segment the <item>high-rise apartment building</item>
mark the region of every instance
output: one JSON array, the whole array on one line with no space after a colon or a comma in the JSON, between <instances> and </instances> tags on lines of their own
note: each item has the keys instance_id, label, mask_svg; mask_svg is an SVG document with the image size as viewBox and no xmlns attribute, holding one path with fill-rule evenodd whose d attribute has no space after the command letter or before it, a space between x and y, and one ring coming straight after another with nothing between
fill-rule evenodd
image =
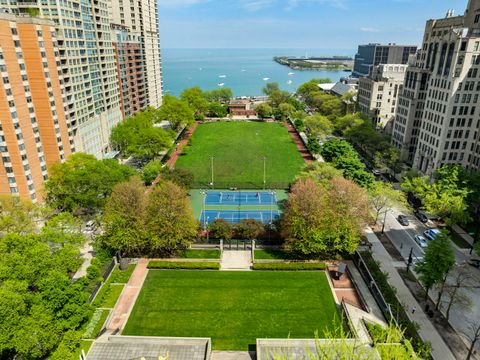
<instances>
[{"instance_id":1,"label":"high-rise apartment building","mask_svg":"<svg viewBox=\"0 0 480 360\"><path fill-rule=\"evenodd\" d=\"M354 77L359 77L368 76L372 67L377 65L386 64L407 64L410 55L415 53L418 47L411 45L402 45L390 44L386 45L378 44L370 44L366 45L362 45L358 46L358 50L355 56L354 67L352 75Z\"/></svg>"},{"instance_id":2,"label":"high-rise apartment building","mask_svg":"<svg viewBox=\"0 0 480 360\"><path fill-rule=\"evenodd\" d=\"M161 106L163 88L159 37L158 14L157 2L153 0L111 0L110 5L110 16L116 44L117 55L120 60L119 73L119 80L128 91L123 93L124 112L130 106L130 113L132 114L149 106L157 108Z\"/></svg>"},{"instance_id":3,"label":"high-rise apartment building","mask_svg":"<svg viewBox=\"0 0 480 360\"><path fill-rule=\"evenodd\" d=\"M113 43L111 37L110 21L108 7L109 1L105 0L86 1L82 0L61 1L53 0L0 0L1 7L15 13L36 13L43 18L54 20L56 28L60 59L63 71L65 94L65 109L67 118L71 124L76 151L82 151L102 158L109 149L109 137L111 128L121 121L122 116Z\"/></svg>"},{"instance_id":4,"label":"high-rise apartment building","mask_svg":"<svg viewBox=\"0 0 480 360\"><path fill-rule=\"evenodd\" d=\"M368 76L359 78L358 95L358 102L359 110L370 117L374 127L387 133L391 133L391 131L396 112L396 107L400 91L403 84L407 65L398 64L375 65Z\"/></svg>"},{"instance_id":5,"label":"high-rise apartment building","mask_svg":"<svg viewBox=\"0 0 480 360\"><path fill-rule=\"evenodd\" d=\"M480 169L480 105L479 101L480 91L480 0L470 0L464 16L454 16L451 10L444 19L429 20L426 25L422 48L410 59L406 74L404 87L400 96L394 125L392 141L402 152L405 159L415 168L429 175L444 164L460 164L468 168Z\"/></svg>"},{"instance_id":6,"label":"high-rise apartment building","mask_svg":"<svg viewBox=\"0 0 480 360\"><path fill-rule=\"evenodd\" d=\"M69 135L69 122L64 111L65 87L54 23L50 21L36 18L0 13L0 75L2 82L0 93L0 150L2 158L0 169L0 194L14 194L35 201L42 198L43 182L48 178L47 167L51 164L62 161L71 153L73 140Z\"/></svg>"}]
</instances>

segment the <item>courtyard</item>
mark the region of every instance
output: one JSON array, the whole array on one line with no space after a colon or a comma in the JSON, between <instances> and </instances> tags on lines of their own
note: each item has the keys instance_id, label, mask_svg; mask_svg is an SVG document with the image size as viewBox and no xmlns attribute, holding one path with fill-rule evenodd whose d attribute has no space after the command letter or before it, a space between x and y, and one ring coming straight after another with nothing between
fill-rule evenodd
<instances>
[{"instance_id":1,"label":"courtyard","mask_svg":"<svg viewBox=\"0 0 480 360\"><path fill-rule=\"evenodd\" d=\"M317 331L320 339L326 330L338 328L340 319L326 275L323 271L302 272L231 271L150 270L127 323L122 335L186 337L212 337L213 350L252 350L257 338L314 338Z\"/></svg>"}]
</instances>

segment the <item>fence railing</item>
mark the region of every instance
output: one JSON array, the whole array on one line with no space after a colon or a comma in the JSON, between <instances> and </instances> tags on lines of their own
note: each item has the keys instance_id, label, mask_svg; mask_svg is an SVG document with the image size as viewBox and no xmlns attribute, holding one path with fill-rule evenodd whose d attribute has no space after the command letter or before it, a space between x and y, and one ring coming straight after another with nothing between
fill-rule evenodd
<instances>
[{"instance_id":1,"label":"fence railing","mask_svg":"<svg viewBox=\"0 0 480 360\"><path fill-rule=\"evenodd\" d=\"M195 189L204 189L208 190L221 189L255 189L253 190L264 189L268 190L271 189L287 189L291 186L289 182L266 182L265 186L262 181L241 182L229 181L215 181L213 187L209 181L194 181L191 186Z\"/></svg>"},{"instance_id":2,"label":"fence railing","mask_svg":"<svg viewBox=\"0 0 480 360\"><path fill-rule=\"evenodd\" d=\"M355 252L353 259L354 262L361 275L364 279L367 286L370 290L381 310L384 314L387 320L392 321L398 326L396 319L393 315L391 308L383 296L375 280L371 274L363 258L359 252Z\"/></svg>"},{"instance_id":3,"label":"fence railing","mask_svg":"<svg viewBox=\"0 0 480 360\"><path fill-rule=\"evenodd\" d=\"M98 292L115 267L117 263L116 259L117 258L113 257L110 263L102 275L102 276L104 280L96 285L89 297L89 303L92 303L96 296Z\"/></svg>"}]
</instances>

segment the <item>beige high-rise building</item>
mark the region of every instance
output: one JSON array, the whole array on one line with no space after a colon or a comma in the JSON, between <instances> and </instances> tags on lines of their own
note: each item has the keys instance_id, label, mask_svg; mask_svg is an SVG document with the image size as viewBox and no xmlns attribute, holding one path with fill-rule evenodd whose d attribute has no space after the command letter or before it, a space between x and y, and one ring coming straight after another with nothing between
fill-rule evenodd
<instances>
[{"instance_id":1,"label":"beige high-rise building","mask_svg":"<svg viewBox=\"0 0 480 360\"><path fill-rule=\"evenodd\" d=\"M149 106L157 108L161 106L163 89L160 47L157 0L111 0L109 9L112 26L118 44L116 48L124 54L124 66L129 68L124 74L120 73L119 78L123 88L136 89L139 85L142 91L132 91L124 92L123 104L137 104L145 100L139 108L142 110ZM131 63L139 60L144 65L142 66ZM133 108L131 114L139 110ZM144 100L143 95L143 88L146 96ZM140 82L143 76L143 84ZM120 60L122 55L119 51Z\"/></svg>"},{"instance_id":2,"label":"beige high-rise building","mask_svg":"<svg viewBox=\"0 0 480 360\"><path fill-rule=\"evenodd\" d=\"M446 18L427 21L422 47L417 53L410 58L403 89L399 97L398 107L393 130L392 143L401 149L405 160L417 169L429 175L444 164L461 164L467 168L480 169L480 4L480 0L470 0L464 15L455 17L452 11L448 11Z\"/></svg>"},{"instance_id":3,"label":"beige high-rise building","mask_svg":"<svg viewBox=\"0 0 480 360\"><path fill-rule=\"evenodd\" d=\"M386 64L372 67L370 74L366 77L359 78L358 95L358 102L359 110L370 118L374 127L387 133L391 133L392 127L396 112L396 105L398 100L398 96L403 85L407 65L399 64Z\"/></svg>"},{"instance_id":4,"label":"beige high-rise building","mask_svg":"<svg viewBox=\"0 0 480 360\"><path fill-rule=\"evenodd\" d=\"M67 120L71 123L72 133L76 151L82 151L94 155L98 158L103 158L109 150L109 138L111 129L122 120L122 116L113 43L111 37L110 21L108 7L110 2L106 0L84 1L79 0L63 1L28 0L0 0L0 7L11 12L19 14L36 14L43 18L53 20L56 28L60 62L63 72L65 97L65 109Z\"/></svg>"},{"instance_id":5,"label":"beige high-rise building","mask_svg":"<svg viewBox=\"0 0 480 360\"><path fill-rule=\"evenodd\" d=\"M2 82L0 93L0 150L2 158L0 169L0 194L12 194L36 201L42 199L43 183L48 177L48 166L65 160L71 152L73 141L69 135L70 125L64 110L65 88L54 22L43 19L0 13L0 75Z\"/></svg>"}]
</instances>

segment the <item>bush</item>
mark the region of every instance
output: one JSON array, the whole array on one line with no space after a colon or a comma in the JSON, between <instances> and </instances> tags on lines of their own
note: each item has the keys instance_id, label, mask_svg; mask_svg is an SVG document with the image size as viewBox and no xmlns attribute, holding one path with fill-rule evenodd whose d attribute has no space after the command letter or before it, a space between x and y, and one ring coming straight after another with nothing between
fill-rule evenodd
<instances>
[{"instance_id":1,"label":"bush","mask_svg":"<svg viewBox=\"0 0 480 360\"><path fill-rule=\"evenodd\" d=\"M148 269L179 269L212 270L220 270L220 263L216 262L180 262L158 261L150 261L148 265Z\"/></svg>"},{"instance_id":2,"label":"bush","mask_svg":"<svg viewBox=\"0 0 480 360\"><path fill-rule=\"evenodd\" d=\"M310 262L306 263L300 262L283 262L279 263L253 263L253 270L258 270L281 271L304 271L325 270L326 268L326 264L322 262Z\"/></svg>"}]
</instances>

